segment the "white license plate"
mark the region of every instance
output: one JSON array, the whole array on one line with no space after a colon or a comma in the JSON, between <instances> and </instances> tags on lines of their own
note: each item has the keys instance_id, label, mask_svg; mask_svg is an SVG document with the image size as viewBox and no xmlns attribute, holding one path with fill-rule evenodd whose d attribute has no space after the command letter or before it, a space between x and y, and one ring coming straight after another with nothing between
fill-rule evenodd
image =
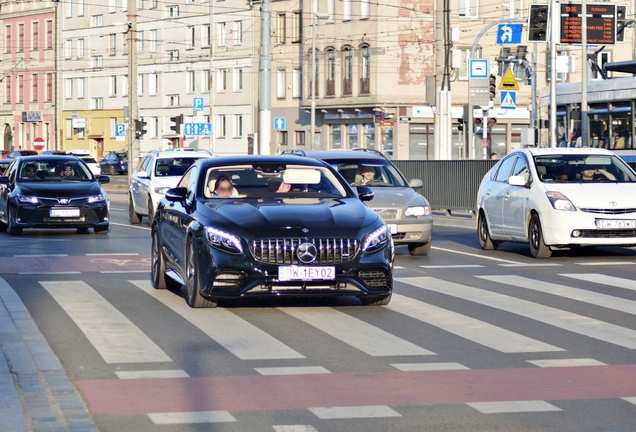
<instances>
[{"instance_id":1,"label":"white license plate","mask_svg":"<svg viewBox=\"0 0 636 432\"><path fill-rule=\"evenodd\" d=\"M69 217L79 217L80 215L80 209L78 208L64 208L62 209L58 208L54 208L50 210L50 217L58 217L62 218Z\"/></svg>"},{"instance_id":2,"label":"white license plate","mask_svg":"<svg viewBox=\"0 0 636 432\"><path fill-rule=\"evenodd\" d=\"M387 224L387 226L391 234L397 234L397 224Z\"/></svg>"},{"instance_id":3,"label":"white license plate","mask_svg":"<svg viewBox=\"0 0 636 432\"><path fill-rule=\"evenodd\" d=\"M335 267L331 266L280 266L278 269L278 279L281 281L296 281L331 280L335 279Z\"/></svg>"},{"instance_id":4,"label":"white license plate","mask_svg":"<svg viewBox=\"0 0 636 432\"><path fill-rule=\"evenodd\" d=\"M636 228L636 220L624 220L602 219L596 219L596 225L598 229L632 229Z\"/></svg>"}]
</instances>

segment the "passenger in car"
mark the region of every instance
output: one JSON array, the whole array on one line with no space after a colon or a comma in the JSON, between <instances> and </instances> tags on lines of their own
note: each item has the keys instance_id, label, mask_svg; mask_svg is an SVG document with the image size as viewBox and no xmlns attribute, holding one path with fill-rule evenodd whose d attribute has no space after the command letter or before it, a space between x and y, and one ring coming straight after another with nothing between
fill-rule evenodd
<instances>
[{"instance_id":1,"label":"passenger in car","mask_svg":"<svg viewBox=\"0 0 636 432\"><path fill-rule=\"evenodd\" d=\"M607 180L612 181L616 181L616 177L603 168L596 167L588 165L583 165L581 169L580 178L581 182L582 181Z\"/></svg>"},{"instance_id":2,"label":"passenger in car","mask_svg":"<svg viewBox=\"0 0 636 432\"><path fill-rule=\"evenodd\" d=\"M566 166L557 166L554 173L554 180L557 181L568 181L569 179L568 170Z\"/></svg>"},{"instance_id":3,"label":"passenger in car","mask_svg":"<svg viewBox=\"0 0 636 432\"><path fill-rule=\"evenodd\" d=\"M234 187L231 180L228 176L223 175L218 177L215 182L213 188L213 194L220 198L231 198L234 190Z\"/></svg>"},{"instance_id":4,"label":"passenger in car","mask_svg":"<svg viewBox=\"0 0 636 432\"><path fill-rule=\"evenodd\" d=\"M38 177L37 172L37 166L34 164L27 164L25 167L24 171L26 175L25 177L23 174L23 178L29 180L40 180L40 177Z\"/></svg>"}]
</instances>

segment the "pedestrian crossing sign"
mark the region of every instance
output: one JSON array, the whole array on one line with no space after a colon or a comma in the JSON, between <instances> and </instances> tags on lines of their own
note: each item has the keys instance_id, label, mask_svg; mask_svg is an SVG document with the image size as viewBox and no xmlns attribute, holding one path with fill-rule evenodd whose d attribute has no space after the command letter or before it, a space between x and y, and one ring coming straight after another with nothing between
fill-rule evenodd
<instances>
[{"instance_id":1,"label":"pedestrian crossing sign","mask_svg":"<svg viewBox=\"0 0 636 432\"><path fill-rule=\"evenodd\" d=\"M502 91L500 94L501 99L500 102L500 107L503 109L516 109L516 92L512 91Z\"/></svg>"}]
</instances>

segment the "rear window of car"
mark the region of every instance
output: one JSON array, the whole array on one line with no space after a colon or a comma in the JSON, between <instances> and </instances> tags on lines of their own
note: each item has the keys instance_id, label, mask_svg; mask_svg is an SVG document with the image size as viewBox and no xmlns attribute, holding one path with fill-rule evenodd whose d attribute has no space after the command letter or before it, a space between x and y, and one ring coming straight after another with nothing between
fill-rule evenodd
<instances>
[{"instance_id":1,"label":"rear window of car","mask_svg":"<svg viewBox=\"0 0 636 432\"><path fill-rule=\"evenodd\" d=\"M81 159L87 163L97 163L95 159L92 157L81 157Z\"/></svg>"},{"instance_id":2,"label":"rear window of car","mask_svg":"<svg viewBox=\"0 0 636 432\"><path fill-rule=\"evenodd\" d=\"M177 157L173 158L166 158L158 159L155 169L155 176L182 176L189 167L195 162L201 158L194 157Z\"/></svg>"},{"instance_id":3,"label":"rear window of car","mask_svg":"<svg viewBox=\"0 0 636 432\"><path fill-rule=\"evenodd\" d=\"M403 177L395 167L386 160L376 159L357 159L355 160L324 160L335 168L346 180L351 185L359 185L362 180L362 172L365 167L372 168L375 172L375 181L366 185L373 187L409 187Z\"/></svg>"}]
</instances>

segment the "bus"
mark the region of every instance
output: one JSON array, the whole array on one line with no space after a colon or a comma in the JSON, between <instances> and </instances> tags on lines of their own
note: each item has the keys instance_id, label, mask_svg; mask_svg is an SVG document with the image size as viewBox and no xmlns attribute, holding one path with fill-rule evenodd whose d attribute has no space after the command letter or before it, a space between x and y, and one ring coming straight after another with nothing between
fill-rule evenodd
<instances>
[{"instance_id":1,"label":"bus","mask_svg":"<svg viewBox=\"0 0 636 432\"><path fill-rule=\"evenodd\" d=\"M581 142L580 136L581 126L581 83L571 83L557 84L556 88L557 146L583 146L608 148L617 154L627 162L636 163L636 143L633 138L635 125L634 116L636 109L636 77L625 77L602 80L589 81L587 85L588 119L589 143L585 144ZM539 146L549 146L549 135L548 126L549 122L550 90L549 86L541 90L539 113L540 122L539 137Z\"/></svg>"}]
</instances>

